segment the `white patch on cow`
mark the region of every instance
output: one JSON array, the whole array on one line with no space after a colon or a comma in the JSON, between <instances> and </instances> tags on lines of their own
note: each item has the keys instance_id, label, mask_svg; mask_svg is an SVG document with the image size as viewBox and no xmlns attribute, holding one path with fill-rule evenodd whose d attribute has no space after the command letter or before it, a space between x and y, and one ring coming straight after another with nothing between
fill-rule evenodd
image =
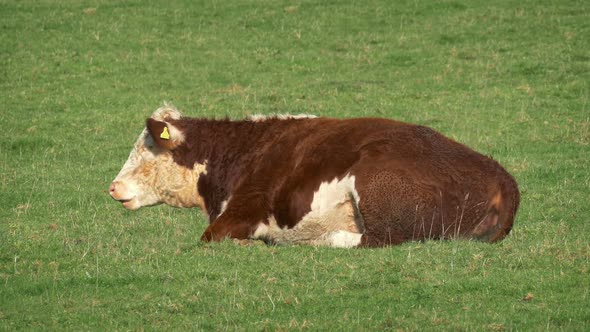
<instances>
[{"instance_id":1,"label":"white patch on cow","mask_svg":"<svg viewBox=\"0 0 590 332\"><path fill-rule=\"evenodd\" d=\"M355 177L349 175L339 180L336 178L329 182L322 183L314 195L311 205L311 210L291 229L279 227L275 218L271 216L265 223L260 223L251 237L257 239L267 239L279 244L288 243L341 247L347 248L357 246L360 242L363 231L362 220L358 211L359 196L354 186Z\"/></svg>"},{"instance_id":2,"label":"white patch on cow","mask_svg":"<svg viewBox=\"0 0 590 332\"><path fill-rule=\"evenodd\" d=\"M350 248L358 246L361 242L362 234L340 230L338 231L332 232L326 235L325 238L327 245L334 247L343 248Z\"/></svg>"},{"instance_id":3,"label":"white patch on cow","mask_svg":"<svg viewBox=\"0 0 590 332\"><path fill-rule=\"evenodd\" d=\"M265 121L271 119L287 120L288 119L310 119L317 118L317 116L308 114L298 114L296 115L286 114L268 115L258 114L255 114L248 116L247 119L254 122L260 122Z\"/></svg>"},{"instance_id":4,"label":"white patch on cow","mask_svg":"<svg viewBox=\"0 0 590 332\"><path fill-rule=\"evenodd\" d=\"M280 232L283 230L276 224L276 220L273 216L271 217L270 217L268 221L268 225L262 222L259 224L251 238L256 239L267 239L265 238L271 239L270 234L270 229L271 227L275 228L274 232Z\"/></svg>"},{"instance_id":5,"label":"white patch on cow","mask_svg":"<svg viewBox=\"0 0 590 332\"><path fill-rule=\"evenodd\" d=\"M359 198L354 185L355 177L349 175L339 180L336 178L329 182L323 182L315 193L311 205L311 211L303 218L310 217L318 218L330 211L339 205L351 199L351 196L358 205Z\"/></svg>"},{"instance_id":6,"label":"white patch on cow","mask_svg":"<svg viewBox=\"0 0 590 332\"><path fill-rule=\"evenodd\" d=\"M182 114L173 106L166 103L163 104L165 105L159 108L153 113L151 117L155 120L161 121L172 120L178 120L182 118Z\"/></svg>"},{"instance_id":7,"label":"white patch on cow","mask_svg":"<svg viewBox=\"0 0 590 332\"><path fill-rule=\"evenodd\" d=\"M220 212L219 215L223 214L227 208L227 206L230 200L231 200L231 196L225 200L221 202Z\"/></svg>"}]
</instances>

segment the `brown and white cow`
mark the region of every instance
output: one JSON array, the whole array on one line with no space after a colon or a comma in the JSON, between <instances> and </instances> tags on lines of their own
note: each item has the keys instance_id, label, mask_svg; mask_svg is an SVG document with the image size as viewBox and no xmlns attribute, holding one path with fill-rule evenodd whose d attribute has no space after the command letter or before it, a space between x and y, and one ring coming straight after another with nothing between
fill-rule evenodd
<instances>
[{"instance_id":1,"label":"brown and white cow","mask_svg":"<svg viewBox=\"0 0 590 332\"><path fill-rule=\"evenodd\" d=\"M240 121L185 118L173 107L166 106L159 109L152 115L123 168L110 186L110 195L130 210L161 203L179 207L199 207L208 215L209 225L202 236L203 241L218 241L227 237L238 239L260 239L274 243L297 243L343 247L391 245L413 240L463 238L494 242L502 239L510 232L519 203L519 193L515 179L496 162L426 127L378 118L339 119L303 116L254 117Z\"/></svg>"}]
</instances>

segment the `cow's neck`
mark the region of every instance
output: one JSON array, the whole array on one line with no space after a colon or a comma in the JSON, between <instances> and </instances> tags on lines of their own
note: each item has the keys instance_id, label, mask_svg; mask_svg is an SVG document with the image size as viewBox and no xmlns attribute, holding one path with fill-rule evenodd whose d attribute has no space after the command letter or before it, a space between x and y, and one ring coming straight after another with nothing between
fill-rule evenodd
<instances>
[{"instance_id":1,"label":"cow's neck","mask_svg":"<svg viewBox=\"0 0 590 332\"><path fill-rule=\"evenodd\" d=\"M252 153L268 128L267 124L248 121L184 119L174 124L185 134L185 142L175 152L175 161L179 164L188 168L193 168L195 164L206 164L206 173L199 178L198 191L203 197L205 205L210 221L214 220L221 212L222 206L228 199L239 178L244 174L245 170L251 163Z\"/></svg>"}]
</instances>

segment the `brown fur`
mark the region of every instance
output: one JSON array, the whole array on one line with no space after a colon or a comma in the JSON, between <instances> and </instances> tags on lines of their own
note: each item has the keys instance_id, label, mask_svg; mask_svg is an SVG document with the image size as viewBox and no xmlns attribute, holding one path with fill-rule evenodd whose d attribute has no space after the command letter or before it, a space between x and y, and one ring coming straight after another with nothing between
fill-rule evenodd
<instances>
[{"instance_id":1,"label":"brown fur","mask_svg":"<svg viewBox=\"0 0 590 332\"><path fill-rule=\"evenodd\" d=\"M182 118L167 121L185 135L183 142L162 142L155 137L156 144L172 150L174 162L187 168L206 163L206 173L199 177L197 186L209 216L210 224L201 239L208 241L229 237L243 239L250 237L260 223L267 223L271 216L281 228L293 228L309 211L314 192L318 190L320 183L342 178L349 174L356 177L356 190L360 198L357 214L363 225L362 246L384 246L412 240L461 238L471 238L492 242L501 240L510 232L519 203L519 194L516 182L497 162L439 134L430 128L382 119L365 118L342 120L326 118L308 119L269 119L257 122ZM157 135L163 129L161 124L148 120L148 129ZM221 214L222 202L231 197L226 210Z\"/></svg>"}]
</instances>

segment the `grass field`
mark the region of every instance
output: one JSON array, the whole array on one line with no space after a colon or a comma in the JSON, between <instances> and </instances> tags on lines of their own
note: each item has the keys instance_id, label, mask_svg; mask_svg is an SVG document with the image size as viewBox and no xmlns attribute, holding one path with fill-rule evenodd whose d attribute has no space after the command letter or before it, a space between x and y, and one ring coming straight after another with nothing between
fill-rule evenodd
<instances>
[{"instance_id":1,"label":"grass field","mask_svg":"<svg viewBox=\"0 0 590 332\"><path fill-rule=\"evenodd\" d=\"M590 327L590 3L584 0L500 1L352 1L0 1L0 330L485 330L543 330L588 331ZM351 250L297 246L236 245L232 242L204 244L197 241L206 225L201 212L160 206L130 213L109 198L106 188L122 166L147 117L166 100L190 116L239 118L254 113L307 113L335 117L379 116L427 125L500 161L518 180L523 200L512 234L503 242L494 245L464 241L413 243L383 249Z\"/></svg>"}]
</instances>

